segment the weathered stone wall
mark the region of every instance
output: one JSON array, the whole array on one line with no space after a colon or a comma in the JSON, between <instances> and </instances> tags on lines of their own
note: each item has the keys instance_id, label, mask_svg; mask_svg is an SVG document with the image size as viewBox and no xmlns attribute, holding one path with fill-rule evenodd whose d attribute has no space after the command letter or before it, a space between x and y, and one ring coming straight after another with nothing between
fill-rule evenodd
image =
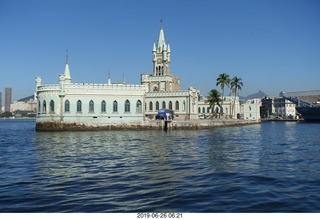
<instances>
[{"instance_id":1,"label":"weathered stone wall","mask_svg":"<svg viewBox=\"0 0 320 219\"><path fill-rule=\"evenodd\" d=\"M82 124L71 123L57 122L36 122L36 131L86 131L109 130L147 130L152 129L157 130L161 130L165 128L165 122L158 120L152 120L139 124L129 124L121 123L109 125L101 126L90 126ZM174 130L187 129L205 129L219 127L223 127L245 125L261 123L258 121L247 120L225 119L217 120L199 120L177 121L168 122L166 127L170 130L170 129Z\"/></svg>"}]
</instances>

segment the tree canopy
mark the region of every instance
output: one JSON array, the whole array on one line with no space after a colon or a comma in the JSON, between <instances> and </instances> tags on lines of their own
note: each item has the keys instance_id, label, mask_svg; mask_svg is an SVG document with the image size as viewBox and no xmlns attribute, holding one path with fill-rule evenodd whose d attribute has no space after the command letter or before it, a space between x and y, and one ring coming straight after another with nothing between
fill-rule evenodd
<instances>
[{"instance_id":1,"label":"tree canopy","mask_svg":"<svg viewBox=\"0 0 320 219\"><path fill-rule=\"evenodd\" d=\"M221 101L222 101L220 93L215 89L213 89L209 92L209 96L207 98L206 102L209 103L209 106L212 111L214 111L214 108L217 104L220 108L221 106Z\"/></svg>"}]
</instances>

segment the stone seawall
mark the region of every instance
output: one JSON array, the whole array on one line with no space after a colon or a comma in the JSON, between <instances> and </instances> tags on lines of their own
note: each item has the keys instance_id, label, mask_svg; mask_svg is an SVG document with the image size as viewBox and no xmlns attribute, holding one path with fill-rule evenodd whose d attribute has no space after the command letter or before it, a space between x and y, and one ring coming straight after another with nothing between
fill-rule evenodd
<instances>
[{"instance_id":1,"label":"stone seawall","mask_svg":"<svg viewBox=\"0 0 320 219\"><path fill-rule=\"evenodd\" d=\"M219 127L228 127L245 125L256 124L260 123L260 121L256 120L248 120L228 119L215 119L213 120L200 120L180 121L174 121L172 125L173 127L171 128L176 129L199 129L203 129Z\"/></svg>"},{"instance_id":2,"label":"stone seawall","mask_svg":"<svg viewBox=\"0 0 320 219\"><path fill-rule=\"evenodd\" d=\"M247 125L260 123L260 121L254 120L247 120L225 119L216 119L214 120L198 120L178 121L174 121L165 123L164 121L156 120L146 121L142 123L132 124L119 123L117 124L109 124L102 126L95 126L83 124L70 123L58 122L36 122L36 131L87 131L110 130L183 130L204 129L220 127L225 127Z\"/></svg>"}]
</instances>

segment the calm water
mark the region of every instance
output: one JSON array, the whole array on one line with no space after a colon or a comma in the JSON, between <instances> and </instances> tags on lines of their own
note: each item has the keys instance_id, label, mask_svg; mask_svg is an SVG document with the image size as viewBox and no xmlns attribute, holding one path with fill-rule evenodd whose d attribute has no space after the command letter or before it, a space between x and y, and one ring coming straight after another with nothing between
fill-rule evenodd
<instances>
[{"instance_id":1,"label":"calm water","mask_svg":"<svg viewBox=\"0 0 320 219\"><path fill-rule=\"evenodd\" d=\"M315 212L320 212L320 124L290 123L268 123L239 127L192 131L121 131L38 133L34 131L34 121L0 120L0 212L164 212Z\"/></svg>"}]
</instances>

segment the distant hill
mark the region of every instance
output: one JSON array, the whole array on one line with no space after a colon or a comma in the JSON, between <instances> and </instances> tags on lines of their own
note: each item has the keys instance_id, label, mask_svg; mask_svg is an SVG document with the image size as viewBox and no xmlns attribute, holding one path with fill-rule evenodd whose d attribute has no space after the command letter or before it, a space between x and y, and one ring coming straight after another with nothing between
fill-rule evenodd
<instances>
[{"instance_id":1,"label":"distant hill","mask_svg":"<svg viewBox=\"0 0 320 219\"><path fill-rule=\"evenodd\" d=\"M257 99L261 99L265 97L266 96L267 96L269 95L259 90L257 93L251 94L243 98L246 99L244 100L259 98Z\"/></svg>"},{"instance_id":2,"label":"distant hill","mask_svg":"<svg viewBox=\"0 0 320 219\"><path fill-rule=\"evenodd\" d=\"M32 96L25 97L21 99L18 100L18 102L26 102L30 100L30 99L34 99L34 95L30 95Z\"/></svg>"}]
</instances>

